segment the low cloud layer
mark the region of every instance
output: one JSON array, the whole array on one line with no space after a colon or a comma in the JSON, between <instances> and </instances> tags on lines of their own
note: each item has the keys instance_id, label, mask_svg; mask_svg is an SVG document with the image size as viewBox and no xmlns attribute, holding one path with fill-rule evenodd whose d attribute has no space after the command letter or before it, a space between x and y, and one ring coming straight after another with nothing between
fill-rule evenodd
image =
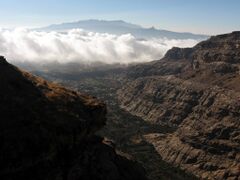
<instances>
[{"instance_id":1,"label":"low cloud layer","mask_svg":"<svg viewBox=\"0 0 240 180\"><path fill-rule=\"evenodd\" d=\"M109 64L118 63L128 64L129 63L145 62L162 58L166 51L174 46L181 47L190 47L195 45L198 41L189 39L185 40L175 40L161 39L141 40L136 38L129 34L119 36L108 34L104 34L88 32L80 29L75 29L71 30L66 33L52 32L39 32L22 29L17 29L13 30L0 30L0 55L4 55L10 62L17 63L31 63L45 65L49 63L58 63L62 64L73 63L83 63L90 64L96 62L100 62Z\"/></svg>"}]
</instances>

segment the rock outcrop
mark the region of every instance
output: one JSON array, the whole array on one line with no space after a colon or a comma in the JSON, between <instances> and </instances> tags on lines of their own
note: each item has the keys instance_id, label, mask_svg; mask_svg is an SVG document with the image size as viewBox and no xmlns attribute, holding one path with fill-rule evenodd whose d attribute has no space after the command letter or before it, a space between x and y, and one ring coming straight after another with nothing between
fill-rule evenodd
<instances>
[{"instance_id":1,"label":"rock outcrop","mask_svg":"<svg viewBox=\"0 0 240 180\"><path fill-rule=\"evenodd\" d=\"M144 137L153 144L163 159L203 179L240 179L240 77L239 73L240 63L240 32L233 32L233 33L213 37L206 41L200 43L194 47L182 49L178 48L174 48L168 52L162 60L135 66L130 68L126 81L126 85L121 88L118 92L118 97L121 104L122 108L142 118L151 123L162 124L166 124L175 129L173 133L165 134L149 134Z\"/></svg>"},{"instance_id":2,"label":"rock outcrop","mask_svg":"<svg viewBox=\"0 0 240 180\"><path fill-rule=\"evenodd\" d=\"M104 139L95 135L95 132L103 127L106 121L106 108L105 104L95 98L67 89L59 85L48 82L29 73L20 70L7 62L4 57L0 57L0 143L0 179L9 180L81 180L108 180L145 179L144 169L135 162L117 154L112 146L105 143Z\"/></svg>"}]
</instances>

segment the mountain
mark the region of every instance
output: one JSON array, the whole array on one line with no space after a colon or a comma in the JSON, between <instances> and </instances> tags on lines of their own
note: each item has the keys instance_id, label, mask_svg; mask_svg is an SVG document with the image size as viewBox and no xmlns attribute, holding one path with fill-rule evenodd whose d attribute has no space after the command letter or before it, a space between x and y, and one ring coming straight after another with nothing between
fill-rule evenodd
<instances>
[{"instance_id":1,"label":"mountain","mask_svg":"<svg viewBox=\"0 0 240 180\"><path fill-rule=\"evenodd\" d=\"M7 62L4 57L0 57L0 82L1 86L0 91L1 98L0 105L0 137L1 141L0 152L0 179L9 180L77 180L81 179L86 180L94 179L105 180L145 179L145 170L128 156L120 152L116 153L113 142L94 134L106 124L106 105L101 101L95 98L63 87L57 84L51 83L43 79L21 70Z\"/></svg>"},{"instance_id":2,"label":"mountain","mask_svg":"<svg viewBox=\"0 0 240 180\"><path fill-rule=\"evenodd\" d=\"M108 67L92 70L76 72L45 72L38 71L33 73L53 81L58 82L64 85L85 93L90 94L102 100L106 103L108 111L107 117L108 121L102 130L97 133L112 140L117 145L117 149L127 153L143 166L146 170L147 178L151 180L167 179L172 180L196 180L197 178L190 173L187 173L179 168L172 165L162 160L162 158L154 148L153 145L145 140L145 135L153 132L164 133L172 132L174 129L164 125L158 124L152 124L147 121L145 121L140 117L135 116L125 110L120 108L119 103L121 103L121 99L118 100L117 91L126 85L127 80L126 75L128 72L128 67L117 67L113 66L112 68Z\"/></svg>"},{"instance_id":3,"label":"mountain","mask_svg":"<svg viewBox=\"0 0 240 180\"><path fill-rule=\"evenodd\" d=\"M132 114L142 118L147 122L157 125L163 124L176 129L172 132L166 133L156 132L150 133L145 135L145 139L152 144L164 160L187 171L192 173L202 179L240 179L240 80L240 32L233 32L233 33L215 36L206 41L201 42L192 48L174 48L168 51L163 59L131 67L129 69L124 83L118 91L118 100L122 108Z\"/></svg>"},{"instance_id":4,"label":"mountain","mask_svg":"<svg viewBox=\"0 0 240 180\"><path fill-rule=\"evenodd\" d=\"M100 98L106 102L109 112L107 125L102 129L101 134L115 141L120 149L137 159L146 169L148 178L153 180L164 179L175 179L179 180L196 179L192 174L201 179L239 179L240 151L240 89L239 85L240 81L240 32L214 36L192 48L173 48L166 53L165 57L159 60L127 67L120 67L116 69L100 69L96 71L68 73L42 73L41 75L49 79L55 80L72 87Z\"/></svg>"},{"instance_id":5,"label":"mountain","mask_svg":"<svg viewBox=\"0 0 240 180\"><path fill-rule=\"evenodd\" d=\"M82 29L93 32L103 33L107 33L119 35L126 34L130 33L131 34L138 38L158 38L179 39L196 39L201 40L206 39L209 37L205 35L194 34L190 33L183 33L175 32L164 30L160 30L153 27L151 28L144 28L138 25L133 24L125 22L121 20L112 21L98 20L83 20L81 21L68 23L56 24L41 28L36 29L34 30L43 31L64 31L77 28Z\"/></svg>"}]
</instances>

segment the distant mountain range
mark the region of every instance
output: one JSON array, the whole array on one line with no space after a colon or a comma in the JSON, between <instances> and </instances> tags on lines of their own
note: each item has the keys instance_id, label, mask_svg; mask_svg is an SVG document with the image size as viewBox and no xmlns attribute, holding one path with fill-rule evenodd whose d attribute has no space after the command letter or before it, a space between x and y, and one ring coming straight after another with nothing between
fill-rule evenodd
<instances>
[{"instance_id":1,"label":"distant mountain range","mask_svg":"<svg viewBox=\"0 0 240 180\"><path fill-rule=\"evenodd\" d=\"M110 21L102 20L96 20L92 19L94 20L83 20L75 22L65 23L59 24L55 24L45 27L36 29L34 30L45 31L64 31L72 29L78 28L93 32L106 33L114 34L119 35L123 34L130 33L136 37L139 38L159 38L178 39L196 39L203 40L201 39L206 39L209 37L206 35L194 34L186 32L174 32L166 30L157 29L153 27L151 28L145 28L139 25L132 24L121 20Z\"/></svg>"}]
</instances>

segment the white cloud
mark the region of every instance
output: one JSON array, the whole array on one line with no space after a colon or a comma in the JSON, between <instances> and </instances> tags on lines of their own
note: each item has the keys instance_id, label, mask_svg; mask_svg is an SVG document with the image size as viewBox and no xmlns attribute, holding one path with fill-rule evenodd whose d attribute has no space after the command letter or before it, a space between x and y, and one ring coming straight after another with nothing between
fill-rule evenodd
<instances>
[{"instance_id":1,"label":"white cloud","mask_svg":"<svg viewBox=\"0 0 240 180\"><path fill-rule=\"evenodd\" d=\"M164 55L166 51L174 46L181 47L189 47L194 46L198 41L190 39L182 40L157 39L145 40L140 40L129 34L122 35L120 36L108 34L104 34L89 32L79 29L75 29L71 30L66 33L52 32L42 32L32 31L25 29L16 29L14 30L0 30L0 55L4 55L10 62L21 63L32 63L44 65L57 62L61 64L74 63L85 63L90 64L96 62L101 62L110 64L117 63L122 63L126 64L129 63L144 62L159 59Z\"/></svg>"}]
</instances>

